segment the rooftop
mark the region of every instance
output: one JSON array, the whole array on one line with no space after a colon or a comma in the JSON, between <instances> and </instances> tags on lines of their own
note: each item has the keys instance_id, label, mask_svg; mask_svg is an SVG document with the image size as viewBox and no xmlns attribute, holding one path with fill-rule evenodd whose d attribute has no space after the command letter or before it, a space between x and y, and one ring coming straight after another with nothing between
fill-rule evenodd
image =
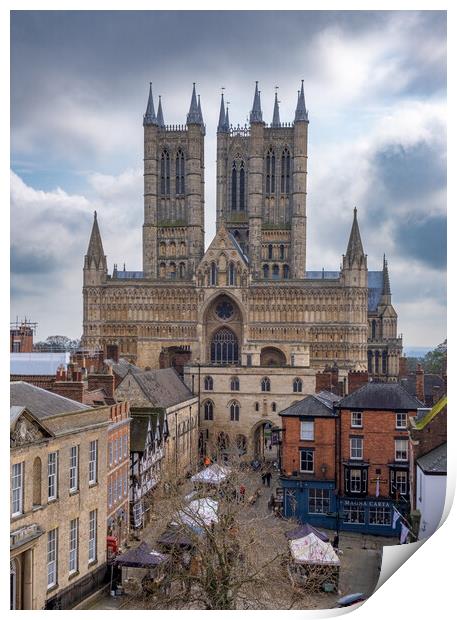
<instances>
[{"instance_id":1,"label":"rooftop","mask_svg":"<svg viewBox=\"0 0 457 620\"><path fill-rule=\"evenodd\" d=\"M341 400L341 397L330 392L326 391L322 391L317 394L307 396L279 413L279 415L288 417L303 416L329 417L334 415L333 407Z\"/></svg>"},{"instance_id":2,"label":"rooftop","mask_svg":"<svg viewBox=\"0 0 457 620\"><path fill-rule=\"evenodd\" d=\"M66 367L70 360L70 352L30 352L26 353L10 353L10 375L33 376L55 376L57 369L62 366Z\"/></svg>"},{"instance_id":3,"label":"rooftop","mask_svg":"<svg viewBox=\"0 0 457 620\"><path fill-rule=\"evenodd\" d=\"M417 463L424 473L435 474L447 474L447 443L444 443L426 454L417 459Z\"/></svg>"},{"instance_id":4,"label":"rooftop","mask_svg":"<svg viewBox=\"0 0 457 620\"><path fill-rule=\"evenodd\" d=\"M38 419L44 419L50 416L73 412L80 410L88 410L90 407L81 403L53 393L41 388L22 381L10 382L10 405L25 408L33 414Z\"/></svg>"},{"instance_id":5,"label":"rooftop","mask_svg":"<svg viewBox=\"0 0 457 620\"><path fill-rule=\"evenodd\" d=\"M335 406L340 409L349 409L353 408L360 409L389 410L416 410L423 407L423 403L409 393L404 387L397 383L384 383L370 382L344 398Z\"/></svg>"},{"instance_id":6,"label":"rooftop","mask_svg":"<svg viewBox=\"0 0 457 620\"><path fill-rule=\"evenodd\" d=\"M167 369L150 370L146 371L136 370L129 370L130 373L139 386L150 403L155 407L167 408L174 405L192 398L193 394L187 387L173 368L165 368Z\"/></svg>"}]
</instances>

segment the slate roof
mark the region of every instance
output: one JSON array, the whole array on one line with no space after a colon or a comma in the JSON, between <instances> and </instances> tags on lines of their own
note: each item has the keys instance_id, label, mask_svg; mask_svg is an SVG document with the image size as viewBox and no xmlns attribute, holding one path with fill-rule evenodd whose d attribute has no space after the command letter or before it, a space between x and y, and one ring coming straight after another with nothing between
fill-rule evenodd
<instances>
[{"instance_id":1,"label":"slate roof","mask_svg":"<svg viewBox=\"0 0 457 620\"><path fill-rule=\"evenodd\" d=\"M333 406L341 400L341 397L326 391L322 391L317 394L307 396L298 402L292 405L279 413L280 416L285 416L289 417L294 416L303 416L330 417L334 415Z\"/></svg>"},{"instance_id":2,"label":"slate roof","mask_svg":"<svg viewBox=\"0 0 457 620\"><path fill-rule=\"evenodd\" d=\"M187 400L193 397L192 393L183 382L177 373L173 368L144 371L133 371L131 373L146 397L154 407L159 407L166 408Z\"/></svg>"},{"instance_id":3,"label":"slate roof","mask_svg":"<svg viewBox=\"0 0 457 620\"><path fill-rule=\"evenodd\" d=\"M375 312L377 309L383 289L383 271L368 271L368 312Z\"/></svg>"},{"instance_id":4,"label":"slate roof","mask_svg":"<svg viewBox=\"0 0 457 620\"><path fill-rule=\"evenodd\" d=\"M424 373L424 388L425 402L429 404L434 394L434 389L435 387L439 388L438 392L440 393L445 390L445 383L442 377L436 374L430 373ZM411 395L416 396L416 374L413 372L400 379L400 383Z\"/></svg>"},{"instance_id":5,"label":"slate roof","mask_svg":"<svg viewBox=\"0 0 457 620\"><path fill-rule=\"evenodd\" d=\"M416 410L424 405L415 397L410 395L408 391L398 383L384 383L370 382L344 398L335 406L339 409L367 409L390 410Z\"/></svg>"},{"instance_id":6,"label":"slate roof","mask_svg":"<svg viewBox=\"0 0 457 620\"><path fill-rule=\"evenodd\" d=\"M437 474L447 474L447 442L425 454L417 459L417 463L424 473Z\"/></svg>"},{"instance_id":7,"label":"slate roof","mask_svg":"<svg viewBox=\"0 0 457 620\"><path fill-rule=\"evenodd\" d=\"M25 407L24 406L12 405L10 408L10 427L13 427L19 418L21 414L25 409Z\"/></svg>"},{"instance_id":8,"label":"slate roof","mask_svg":"<svg viewBox=\"0 0 457 620\"><path fill-rule=\"evenodd\" d=\"M143 271L119 271L115 270L117 271L113 271L113 279L143 279L144 275Z\"/></svg>"},{"instance_id":9,"label":"slate roof","mask_svg":"<svg viewBox=\"0 0 457 620\"><path fill-rule=\"evenodd\" d=\"M61 366L66 366L70 360L70 352L64 352L50 353L44 352L31 352L27 353L10 353L10 375L33 376L55 376L57 369Z\"/></svg>"},{"instance_id":10,"label":"slate roof","mask_svg":"<svg viewBox=\"0 0 457 620\"><path fill-rule=\"evenodd\" d=\"M142 372L142 370L138 367L133 364L122 358L117 362L111 363L111 367L114 373L119 376L123 378L126 376L129 371L134 372Z\"/></svg>"},{"instance_id":11,"label":"slate roof","mask_svg":"<svg viewBox=\"0 0 457 620\"><path fill-rule=\"evenodd\" d=\"M318 271L307 271L305 274L305 278L314 280L323 279L339 279L340 275L340 271L331 271L322 270Z\"/></svg>"},{"instance_id":12,"label":"slate roof","mask_svg":"<svg viewBox=\"0 0 457 620\"><path fill-rule=\"evenodd\" d=\"M228 234L234 246L244 263L247 265L249 261L248 257L244 254L238 242L234 236L234 235L229 232Z\"/></svg>"},{"instance_id":13,"label":"slate roof","mask_svg":"<svg viewBox=\"0 0 457 620\"><path fill-rule=\"evenodd\" d=\"M90 407L81 403L53 393L41 388L22 381L10 383L10 405L25 407L38 419L44 419L50 416L82 410L90 409Z\"/></svg>"}]
</instances>

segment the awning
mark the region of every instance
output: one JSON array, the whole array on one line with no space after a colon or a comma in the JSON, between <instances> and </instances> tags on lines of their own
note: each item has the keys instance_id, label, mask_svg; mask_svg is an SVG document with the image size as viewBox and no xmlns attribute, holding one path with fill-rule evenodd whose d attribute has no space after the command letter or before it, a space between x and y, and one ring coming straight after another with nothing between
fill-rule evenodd
<instances>
[{"instance_id":1,"label":"awning","mask_svg":"<svg viewBox=\"0 0 457 620\"><path fill-rule=\"evenodd\" d=\"M289 540L290 551L293 559L296 563L303 564L316 564L334 566L340 566L340 561L331 544L323 541L313 533L299 539Z\"/></svg>"},{"instance_id":2,"label":"awning","mask_svg":"<svg viewBox=\"0 0 457 620\"><path fill-rule=\"evenodd\" d=\"M286 532L286 538L290 540L302 538L306 536L311 533L315 534L320 539L325 542L329 542L329 537L324 533L305 522L304 524L290 531Z\"/></svg>"},{"instance_id":3,"label":"awning","mask_svg":"<svg viewBox=\"0 0 457 620\"><path fill-rule=\"evenodd\" d=\"M190 478L193 483L210 484L217 485L225 481L231 472L230 468L216 463L202 470Z\"/></svg>"},{"instance_id":4,"label":"awning","mask_svg":"<svg viewBox=\"0 0 457 620\"><path fill-rule=\"evenodd\" d=\"M169 527L161 534L157 540L157 544L167 548L178 547L186 548L190 548L193 544L191 538L185 535L180 528L176 527Z\"/></svg>"},{"instance_id":5,"label":"awning","mask_svg":"<svg viewBox=\"0 0 457 620\"><path fill-rule=\"evenodd\" d=\"M169 559L169 556L152 549L147 543L143 542L136 548L129 550L114 559L113 563L118 566L142 568L152 568L164 563Z\"/></svg>"},{"instance_id":6,"label":"awning","mask_svg":"<svg viewBox=\"0 0 457 620\"><path fill-rule=\"evenodd\" d=\"M218 522L217 509L218 511L218 503L216 500L209 498L204 498L191 501L188 505L177 513L173 518L172 525L180 525L180 524L188 526L195 530L201 530L205 527Z\"/></svg>"}]
</instances>

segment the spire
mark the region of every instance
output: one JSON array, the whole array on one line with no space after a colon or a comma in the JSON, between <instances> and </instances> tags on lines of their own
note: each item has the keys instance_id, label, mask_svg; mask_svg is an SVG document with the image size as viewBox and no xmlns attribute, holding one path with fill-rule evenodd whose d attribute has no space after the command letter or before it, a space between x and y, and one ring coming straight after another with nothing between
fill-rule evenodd
<instances>
[{"instance_id":1,"label":"spire","mask_svg":"<svg viewBox=\"0 0 457 620\"><path fill-rule=\"evenodd\" d=\"M304 80L302 80L301 89L298 93L298 97L296 110L295 115L295 122L300 121L308 121L308 113L306 109L304 91Z\"/></svg>"},{"instance_id":2,"label":"spire","mask_svg":"<svg viewBox=\"0 0 457 620\"><path fill-rule=\"evenodd\" d=\"M201 111L198 106L195 85L193 82L193 88L190 107L189 112L187 116L187 124L203 124L201 118Z\"/></svg>"},{"instance_id":3,"label":"spire","mask_svg":"<svg viewBox=\"0 0 457 620\"><path fill-rule=\"evenodd\" d=\"M351 231L347 248L346 254L346 258L351 265L355 260L364 257L364 252L361 238L357 218L357 209L358 208L354 207L354 217Z\"/></svg>"},{"instance_id":4,"label":"spire","mask_svg":"<svg viewBox=\"0 0 457 620\"><path fill-rule=\"evenodd\" d=\"M258 89L258 81L256 81L255 93L254 96L253 107L250 114L250 123L257 122L263 122L262 115L260 96L260 92Z\"/></svg>"},{"instance_id":5,"label":"spire","mask_svg":"<svg viewBox=\"0 0 457 620\"><path fill-rule=\"evenodd\" d=\"M101 268L106 269L106 257L104 253L102 242L97 219L97 212L94 210L94 220L87 252L86 257L86 266L90 267L92 262L94 263L96 268Z\"/></svg>"},{"instance_id":6,"label":"spire","mask_svg":"<svg viewBox=\"0 0 457 620\"><path fill-rule=\"evenodd\" d=\"M157 119L155 113L153 100L152 89L152 82L150 82L149 94L146 112L144 116L143 125L157 125Z\"/></svg>"},{"instance_id":7,"label":"spire","mask_svg":"<svg viewBox=\"0 0 457 620\"><path fill-rule=\"evenodd\" d=\"M387 261L384 253L383 260L383 286L382 295L385 296L390 296L391 294L390 283Z\"/></svg>"},{"instance_id":8,"label":"spire","mask_svg":"<svg viewBox=\"0 0 457 620\"><path fill-rule=\"evenodd\" d=\"M159 100L157 116L157 122L160 128L165 126L164 120L162 106L161 101L161 97L159 94Z\"/></svg>"},{"instance_id":9,"label":"spire","mask_svg":"<svg viewBox=\"0 0 457 620\"><path fill-rule=\"evenodd\" d=\"M225 111L224 96L222 92L221 97L220 109L219 120L217 130L219 132L225 132L226 130L226 118Z\"/></svg>"},{"instance_id":10,"label":"spire","mask_svg":"<svg viewBox=\"0 0 457 620\"><path fill-rule=\"evenodd\" d=\"M273 116L272 127L280 127L280 126L279 104L277 94L277 90L275 93L275 98Z\"/></svg>"},{"instance_id":11,"label":"spire","mask_svg":"<svg viewBox=\"0 0 457 620\"><path fill-rule=\"evenodd\" d=\"M225 123L226 129L229 133L230 127L229 114L228 105L227 105L225 117Z\"/></svg>"}]
</instances>

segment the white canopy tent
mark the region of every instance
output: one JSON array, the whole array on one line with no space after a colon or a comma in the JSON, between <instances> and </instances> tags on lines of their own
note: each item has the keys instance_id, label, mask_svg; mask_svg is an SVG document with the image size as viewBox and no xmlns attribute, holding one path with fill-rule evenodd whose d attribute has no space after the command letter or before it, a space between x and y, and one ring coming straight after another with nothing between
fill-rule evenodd
<instances>
[{"instance_id":1,"label":"white canopy tent","mask_svg":"<svg viewBox=\"0 0 457 620\"><path fill-rule=\"evenodd\" d=\"M340 566L340 561L331 544L323 541L313 533L311 533L302 538L289 541L290 552L294 561L299 564L316 564L331 566Z\"/></svg>"},{"instance_id":2,"label":"white canopy tent","mask_svg":"<svg viewBox=\"0 0 457 620\"><path fill-rule=\"evenodd\" d=\"M174 516L173 525L186 525L192 528L192 529L201 530L205 527L218 522L218 517L217 513L218 509L218 503L216 500L209 498L204 498L191 501L186 507L181 510Z\"/></svg>"},{"instance_id":3,"label":"white canopy tent","mask_svg":"<svg viewBox=\"0 0 457 620\"><path fill-rule=\"evenodd\" d=\"M191 480L193 483L202 484L218 485L225 481L231 473L231 469L229 467L215 463L192 476Z\"/></svg>"}]
</instances>

